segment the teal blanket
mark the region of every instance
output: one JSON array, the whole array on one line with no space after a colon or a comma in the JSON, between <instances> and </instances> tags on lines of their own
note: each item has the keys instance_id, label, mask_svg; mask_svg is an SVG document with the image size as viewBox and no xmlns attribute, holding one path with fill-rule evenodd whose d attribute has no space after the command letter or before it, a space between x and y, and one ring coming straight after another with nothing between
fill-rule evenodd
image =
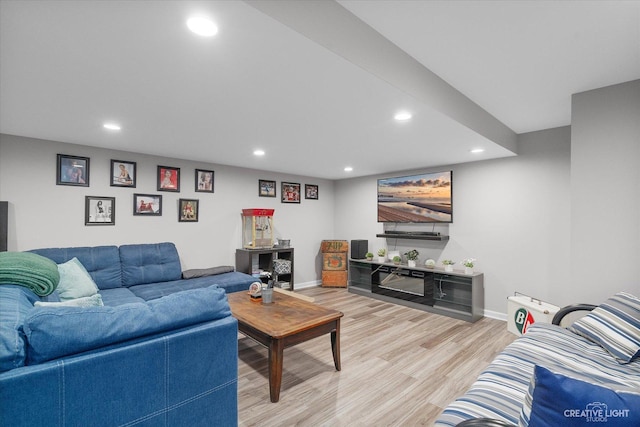
<instances>
[{"instance_id":1,"label":"teal blanket","mask_svg":"<svg viewBox=\"0 0 640 427\"><path fill-rule=\"evenodd\" d=\"M59 281L59 275L57 264L48 258L33 253L25 252L0 252L0 285L18 285L26 287L33 291L37 296L46 296L52 293L58 285Z\"/></svg>"}]
</instances>

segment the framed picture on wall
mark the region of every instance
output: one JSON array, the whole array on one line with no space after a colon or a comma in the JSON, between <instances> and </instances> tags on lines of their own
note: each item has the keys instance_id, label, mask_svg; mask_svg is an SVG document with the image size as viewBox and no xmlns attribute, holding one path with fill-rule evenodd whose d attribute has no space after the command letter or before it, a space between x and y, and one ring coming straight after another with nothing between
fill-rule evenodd
<instances>
[{"instance_id":1,"label":"framed picture on wall","mask_svg":"<svg viewBox=\"0 0 640 427\"><path fill-rule=\"evenodd\" d=\"M105 197L85 196L85 225L115 225L115 197Z\"/></svg>"},{"instance_id":2,"label":"framed picture on wall","mask_svg":"<svg viewBox=\"0 0 640 427\"><path fill-rule=\"evenodd\" d=\"M262 197L276 197L276 181L267 180L259 179L259 196Z\"/></svg>"},{"instance_id":3,"label":"framed picture on wall","mask_svg":"<svg viewBox=\"0 0 640 427\"><path fill-rule=\"evenodd\" d=\"M133 194L133 215L150 216L162 216L162 195L146 194Z\"/></svg>"},{"instance_id":4,"label":"framed picture on wall","mask_svg":"<svg viewBox=\"0 0 640 427\"><path fill-rule=\"evenodd\" d=\"M89 173L90 159L87 157L81 157L61 154L57 154L57 173L56 184L61 185L80 186L89 187Z\"/></svg>"},{"instance_id":5,"label":"framed picture on wall","mask_svg":"<svg viewBox=\"0 0 640 427\"><path fill-rule=\"evenodd\" d=\"M197 222L199 215L199 200L195 199L179 199L179 222Z\"/></svg>"},{"instance_id":6,"label":"framed picture on wall","mask_svg":"<svg viewBox=\"0 0 640 427\"><path fill-rule=\"evenodd\" d=\"M195 192L201 192L214 193L214 171L209 170L195 169Z\"/></svg>"},{"instance_id":7,"label":"framed picture on wall","mask_svg":"<svg viewBox=\"0 0 640 427\"><path fill-rule=\"evenodd\" d=\"M301 184L297 183L281 182L281 203L300 203Z\"/></svg>"},{"instance_id":8,"label":"framed picture on wall","mask_svg":"<svg viewBox=\"0 0 640 427\"><path fill-rule=\"evenodd\" d=\"M111 181L110 186L129 187L136 188L136 162L130 162L112 159L110 170Z\"/></svg>"},{"instance_id":9,"label":"framed picture on wall","mask_svg":"<svg viewBox=\"0 0 640 427\"><path fill-rule=\"evenodd\" d=\"M163 191L180 192L180 168L177 168L159 165L157 168L157 191Z\"/></svg>"},{"instance_id":10,"label":"framed picture on wall","mask_svg":"<svg viewBox=\"0 0 640 427\"><path fill-rule=\"evenodd\" d=\"M319 200L318 199L318 185L315 185L305 184L305 199Z\"/></svg>"}]
</instances>

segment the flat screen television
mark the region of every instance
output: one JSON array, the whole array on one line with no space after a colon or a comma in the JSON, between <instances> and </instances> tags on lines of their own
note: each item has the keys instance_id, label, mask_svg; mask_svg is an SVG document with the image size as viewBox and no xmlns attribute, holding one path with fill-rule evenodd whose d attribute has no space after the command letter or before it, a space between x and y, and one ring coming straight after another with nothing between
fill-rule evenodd
<instances>
[{"instance_id":1,"label":"flat screen television","mask_svg":"<svg viewBox=\"0 0 640 427\"><path fill-rule=\"evenodd\" d=\"M377 189L378 222L409 223L452 223L452 171L436 172L407 176L379 179Z\"/></svg>"}]
</instances>

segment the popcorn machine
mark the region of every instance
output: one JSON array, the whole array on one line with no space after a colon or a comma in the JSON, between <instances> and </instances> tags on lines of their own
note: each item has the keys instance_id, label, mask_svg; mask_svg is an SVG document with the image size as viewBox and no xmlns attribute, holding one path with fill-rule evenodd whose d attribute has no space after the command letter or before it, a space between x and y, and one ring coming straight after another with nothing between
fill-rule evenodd
<instances>
[{"instance_id":1,"label":"popcorn machine","mask_svg":"<svg viewBox=\"0 0 640 427\"><path fill-rule=\"evenodd\" d=\"M274 209L262 209L253 208L251 209L242 209L243 229L242 237L243 241L243 248L248 249L255 249L272 248L274 239L273 236L273 217Z\"/></svg>"}]
</instances>

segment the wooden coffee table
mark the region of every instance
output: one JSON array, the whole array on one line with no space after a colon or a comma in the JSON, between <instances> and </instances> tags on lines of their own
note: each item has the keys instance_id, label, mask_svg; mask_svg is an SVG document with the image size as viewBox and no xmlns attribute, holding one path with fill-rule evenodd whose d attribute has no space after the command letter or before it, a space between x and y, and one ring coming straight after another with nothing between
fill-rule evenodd
<instances>
[{"instance_id":1,"label":"wooden coffee table","mask_svg":"<svg viewBox=\"0 0 640 427\"><path fill-rule=\"evenodd\" d=\"M295 297L280 293L273 292L273 304L262 304L260 300L255 301L244 291L227 294L233 316L238 320L239 331L268 348L269 380L271 402L278 402L279 398L282 378L283 354L284 349L330 332L334 364L337 371L341 370L340 357L340 319L344 313L335 310L329 309Z\"/></svg>"}]
</instances>

